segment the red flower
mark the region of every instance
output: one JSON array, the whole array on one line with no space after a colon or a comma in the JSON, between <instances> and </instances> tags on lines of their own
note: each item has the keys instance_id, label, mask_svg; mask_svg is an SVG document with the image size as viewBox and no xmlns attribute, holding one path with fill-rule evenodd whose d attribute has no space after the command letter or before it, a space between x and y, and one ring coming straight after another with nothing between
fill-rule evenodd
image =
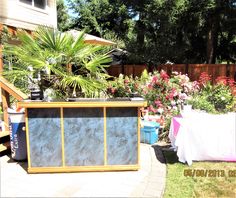
<instances>
[{"instance_id":1,"label":"red flower","mask_svg":"<svg viewBox=\"0 0 236 198\"><path fill-rule=\"evenodd\" d=\"M222 84L226 86L227 84L227 77L225 76L219 76L221 77L217 77L216 82L218 84Z\"/></svg>"},{"instance_id":2,"label":"red flower","mask_svg":"<svg viewBox=\"0 0 236 198\"><path fill-rule=\"evenodd\" d=\"M234 86L235 88L235 83L234 79L230 78L229 77L228 82L229 87L233 88Z\"/></svg>"},{"instance_id":3,"label":"red flower","mask_svg":"<svg viewBox=\"0 0 236 198\"><path fill-rule=\"evenodd\" d=\"M210 83L211 78L210 74L209 76L208 73L204 72L202 72L199 78L199 83L202 85L206 85L209 81Z\"/></svg>"}]
</instances>

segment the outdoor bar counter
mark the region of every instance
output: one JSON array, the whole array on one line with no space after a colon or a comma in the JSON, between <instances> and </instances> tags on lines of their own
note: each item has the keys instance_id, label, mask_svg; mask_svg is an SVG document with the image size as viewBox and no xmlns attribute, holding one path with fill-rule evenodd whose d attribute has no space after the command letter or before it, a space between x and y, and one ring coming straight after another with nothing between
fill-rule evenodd
<instances>
[{"instance_id":1,"label":"outdoor bar counter","mask_svg":"<svg viewBox=\"0 0 236 198\"><path fill-rule=\"evenodd\" d=\"M140 136L140 125L139 121L140 115L140 108L146 106L146 101L107 101L102 101L59 102L45 102L23 101L18 103L18 107L25 108L26 133L27 141L28 173L59 172L94 171L127 170L139 170Z\"/></svg>"}]
</instances>

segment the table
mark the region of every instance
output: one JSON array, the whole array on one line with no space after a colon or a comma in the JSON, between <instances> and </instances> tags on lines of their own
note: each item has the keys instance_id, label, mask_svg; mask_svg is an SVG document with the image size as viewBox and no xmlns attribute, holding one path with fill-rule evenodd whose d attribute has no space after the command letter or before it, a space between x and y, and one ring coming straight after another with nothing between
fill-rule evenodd
<instances>
[{"instance_id":1,"label":"table","mask_svg":"<svg viewBox=\"0 0 236 198\"><path fill-rule=\"evenodd\" d=\"M24 101L18 103L18 107L25 108L28 164L28 173L56 172L96 171L120 170L139 170L140 130L140 108L147 105L146 101L94 101L72 102L44 102Z\"/></svg>"},{"instance_id":2,"label":"table","mask_svg":"<svg viewBox=\"0 0 236 198\"><path fill-rule=\"evenodd\" d=\"M236 162L236 113L232 113L215 115L195 110L192 111L172 118L169 135L171 141L171 145L177 150L177 156L179 157L179 161L184 163L187 162L190 166L193 160L200 161L210 160L223 161L232 161Z\"/></svg>"}]
</instances>

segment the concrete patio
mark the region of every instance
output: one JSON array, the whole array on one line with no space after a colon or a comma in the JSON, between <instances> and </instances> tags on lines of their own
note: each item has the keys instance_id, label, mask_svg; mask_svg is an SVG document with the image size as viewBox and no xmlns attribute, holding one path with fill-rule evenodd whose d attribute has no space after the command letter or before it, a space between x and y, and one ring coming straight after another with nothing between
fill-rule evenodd
<instances>
[{"instance_id":1,"label":"concrete patio","mask_svg":"<svg viewBox=\"0 0 236 198\"><path fill-rule=\"evenodd\" d=\"M27 162L16 162L7 156L0 157L1 165L1 184L0 197L162 197L165 188L166 166L163 159L162 153L158 145L151 146L145 144L141 144L141 162L140 160L141 167L139 171L102 172L69 173L38 174L27 174Z\"/></svg>"}]
</instances>

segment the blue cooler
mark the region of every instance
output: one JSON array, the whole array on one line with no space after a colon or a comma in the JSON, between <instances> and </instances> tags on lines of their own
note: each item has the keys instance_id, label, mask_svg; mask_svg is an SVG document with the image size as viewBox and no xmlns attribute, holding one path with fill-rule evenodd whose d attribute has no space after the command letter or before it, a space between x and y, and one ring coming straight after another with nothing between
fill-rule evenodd
<instances>
[{"instance_id":1,"label":"blue cooler","mask_svg":"<svg viewBox=\"0 0 236 198\"><path fill-rule=\"evenodd\" d=\"M158 138L158 133L160 125L160 124L156 122L146 121L142 121L141 124L143 127L141 129L141 142L144 143L153 144L157 142Z\"/></svg>"},{"instance_id":2,"label":"blue cooler","mask_svg":"<svg viewBox=\"0 0 236 198\"><path fill-rule=\"evenodd\" d=\"M11 109L8 109L8 113L10 120L9 118L10 137L11 151L11 155L14 160L19 160L19 161L28 159L27 158L27 151L26 140L25 123L25 119L24 112L17 112Z\"/></svg>"}]
</instances>

